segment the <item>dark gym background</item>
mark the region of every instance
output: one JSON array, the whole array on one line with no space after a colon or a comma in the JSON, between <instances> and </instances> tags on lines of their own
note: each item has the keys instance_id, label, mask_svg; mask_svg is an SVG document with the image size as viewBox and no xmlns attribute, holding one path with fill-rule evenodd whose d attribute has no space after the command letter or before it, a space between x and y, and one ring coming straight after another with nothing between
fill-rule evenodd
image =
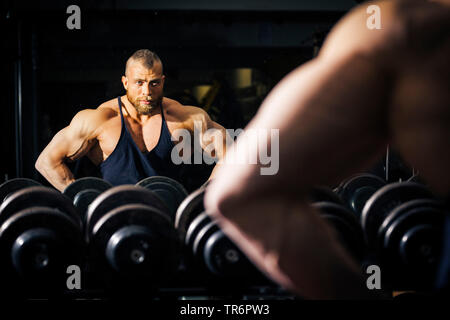
<instances>
[{"instance_id":1,"label":"dark gym background","mask_svg":"<svg viewBox=\"0 0 450 320\"><path fill-rule=\"evenodd\" d=\"M356 3L351 0L329 1L297 0L260 1L256 0L196 1L169 0L163 1L126 0L82 1L71 0L36 3L25 1L5 1L1 3L0 29L2 33L2 81L0 99L2 113L0 130L2 154L0 181L20 176L32 178L44 182L34 168L34 163L39 154L56 132L68 125L75 113L85 108L95 108L104 102L124 93L120 80L126 60L136 49L145 48L155 51L162 59L166 76L165 95L184 103L205 107L213 118L227 128L243 128L253 116L269 90L285 75L297 66L312 58L331 26ZM81 30L67 30L67 6L77 4L81 10ZM209 85L218 92L200 100L196 94ZM251 79L245 83L242 77Z\"/></svg>"}]
</instances>

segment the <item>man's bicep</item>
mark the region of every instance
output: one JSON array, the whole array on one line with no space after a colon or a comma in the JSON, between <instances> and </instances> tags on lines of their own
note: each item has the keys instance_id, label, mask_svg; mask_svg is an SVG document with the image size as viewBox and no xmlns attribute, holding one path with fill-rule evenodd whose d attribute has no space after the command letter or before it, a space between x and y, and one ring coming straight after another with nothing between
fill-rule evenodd
<instances>
[{"instance_id":1,"label":"man's bicep","mask_svg":"<svg viewBox=\"0 0 450 320\"><path fill-rule=\"evenodd\" d=\"M86 116L86 112L82 111L75 116L69 125L58 132L44 150L43 153L47 155L48 159L55 163L59 163L66 160L73 161L85 155L89 150L89 146L92 145L91 140L91 131L86 123L90 120Z\"/></svg>"},{"instance_id":2,"label":"man's bicep","mask_svg":"<svg viewBox=\"0 0 450 320\"><path fill-rule=\"evenodd\" d=\"M49 162L53 164L57 164L61 163L66 160L75 160L80 157L79 152L81 141L71 132L70 127L66 127L61 130L57 133L46 147L43 152Z\"/></svg>"}]
</instances>

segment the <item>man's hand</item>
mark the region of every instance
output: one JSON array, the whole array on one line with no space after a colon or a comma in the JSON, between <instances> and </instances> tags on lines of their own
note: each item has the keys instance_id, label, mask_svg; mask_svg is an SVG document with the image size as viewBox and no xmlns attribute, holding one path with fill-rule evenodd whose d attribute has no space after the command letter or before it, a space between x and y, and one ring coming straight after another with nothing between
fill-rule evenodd
<instances>
[{"instance_id":1,"label":"man's hand","mask_svg":"<svg viewBox=\"0 0 450 320\"><path fill-rule=\"evenodd\" d=\"M208 180L214 177L218 169L221 165L226 153L227 145L234 141L232 138L227 136L228 134L224 127L213 121L203 109L195 108L195 112L191 116L192 125L191 132L193 132L198 143L193 145L199 145L202 149L195 151L204 152L209 156L216 159L216 164Z\"/></svg>"}]
</instances>

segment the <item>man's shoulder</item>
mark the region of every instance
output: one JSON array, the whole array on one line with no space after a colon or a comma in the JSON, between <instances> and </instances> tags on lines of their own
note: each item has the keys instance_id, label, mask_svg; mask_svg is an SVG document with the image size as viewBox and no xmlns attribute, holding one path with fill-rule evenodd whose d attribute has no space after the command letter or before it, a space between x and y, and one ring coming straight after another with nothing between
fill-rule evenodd
<instances>
[{"instance_id":1,"label":"man's shoulder","mask_svg":"<svg viewBox=\"0 0 450 320\"><path fill-rule=\"evenodd\" d=\"M89 126L99 127L106 122L112 118L117 116L117 111L112 108L101 106L95 109L84 109L80 111L74 116L72 120L72 124L78 124L78 125L83 123Z\"/></svg>"},{"instance_id":2,"label":"man's shoulder","mask_svg":"<svg viewBox=\"0 0 450 320\"><path fill-rule=\"evenodd\" d=\"M96 110L98 110L103 113L107 113L109 111L117 112L118 110L118 102L117 98L114 98L105 102L104 102L98 106Z\"/></svg>"},{"instance_id":3,"label":"man's shoulder","mask_svg":"<svg viewBox=\"0 0 450 320\"><path fill-rule=\"evenodd\" d=\"M333 27L325 40L318 57L328 59L328 58L335 59L341 57L346 57L354 55L356 53L376 54L392 37L393 24L395 20L396 8L395 1L388 1L375 1L362 4L355 7L348 13Z\"/></svg>"},{"instance_id":4,"label":"man's shoulder","mask_svg":"<svg viewBox=\"0 0 450 320\"><path fill-rule=\"evenodd\" d=\"M449 10L450 6L442 0L436 2L415 0L404 0L394 1L383 0L367 2L355 7L334 26L324 43L319 57L330 58L334 59L340 56L346 57L359 53L367 54L368 56L379 55L405 50L409 50L408 41L413 40L418 43L427 38L435 38L435 34L447 29L450 21ZM436 41L441 41L447 33L443 33Z\"/></svg>"},{"instance_id":5,"label":"man's shoulder","mask_svg":"<svg viewBox=\"0 0 450 320\"><path fill-rule=\"evenodd\" d=\"M91 117L97 121L104 122L118 116L119 114L119 107L118 103L117 98L115 98L101 104L91 113Z\"/></svg>"},{"instance_id":6,"label":"man's shoulder","mask_svg":"<svg viewBox=\"0 0 450 320\"><path fill-rule=\"evenodd\" d=\"M172 117L181 121L185 120L193 116L202 115L206 112L201 108L196 106L184 105L175 100L168 98L164 97L163 101L163 105L165 113L165 115Z\"/></svg>"}]
</instances>

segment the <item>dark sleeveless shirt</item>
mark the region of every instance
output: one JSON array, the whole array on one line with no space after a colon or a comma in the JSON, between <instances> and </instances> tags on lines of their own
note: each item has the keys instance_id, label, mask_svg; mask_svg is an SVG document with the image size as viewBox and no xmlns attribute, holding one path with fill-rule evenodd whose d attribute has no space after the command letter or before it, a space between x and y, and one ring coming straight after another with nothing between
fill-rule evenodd
<instances>
[{"instance_id":1,"label":"dark sleeveless shirt","mask_svg":"<svg viewBox=\"0 0 450 320\"><path fill-rule=\"evenodd\" d=\"M171 157L171 153L174 145L164 117L164 113L161 104L161 110L162 122L159 140L155 148L148 152L144 153L138 148L127 128L123 115L120 97L118 97L119 108L121 119L121 134L118 142L114 150L108 158L100 164L100 168L103 178L114 185L131 184L135 184L142 179L151 176L159 175L166 176L179 180L180 171L182 166L173 164Z\"/></svg>"}]
</instances>

